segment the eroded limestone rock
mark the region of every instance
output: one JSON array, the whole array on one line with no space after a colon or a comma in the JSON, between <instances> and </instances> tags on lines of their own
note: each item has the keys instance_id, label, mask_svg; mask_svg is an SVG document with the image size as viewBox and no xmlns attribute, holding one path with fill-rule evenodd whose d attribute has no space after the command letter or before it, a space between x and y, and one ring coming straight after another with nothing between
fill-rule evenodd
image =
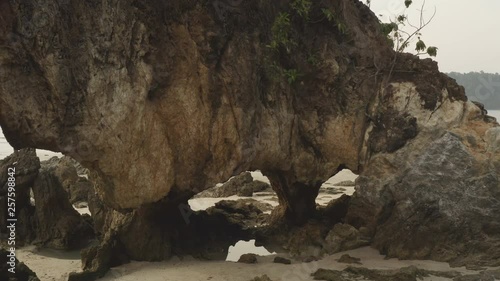
<instances>
[{"instance_id":1,"label":"eroded limestone rock","mask_svg":"<svg viewBox=\"0 0 500 281\"><path fill-rule=\"evenodd\" d=\"M34 147L63 152L77 160L94 174L97 196L103 203L94 209L105 210L98 220L104 240L117 235L130 257L148 258L147 250L156 258L170 256L170 237L184 234L177 223L179 207L195 194L244 171L261 170L270 180L281 205L272 212L272 222L307 226L308 220L318 215L315 198L322 183L345 167L360 175L345 221L359 230L365 229L382 252L404 258L430 258L461 263L477 260L487 265L498 262L499 142L498 125L476 105L467 101L463 88L439 71L435 62L408 54L395 54L380 31L378 18L362 2L349 0L317 2L310 10L311 23L296 15L289 1L244 1L222 13L203 1L68 1L1 2L0 14L0 126L13 148ZM277 16L284 12L291 14L290 37L296 44L280 46L275 53L268 47L275 38L271 29ZM314 249L322 249L324 238L332 227L328 226L308 229L313 235L308 240ZM343 33L323 16L322 9L330 9L350 31ZM152 234L152 240L137 239L144 228ZM425 237L437 237L444 247ZM390 244L385 237L396 235ZM461 156L468 161L457 162Z\"/></svg>"},{"instance_id":2,"label":"eroded limestone rock","mask_svg":"<svg viewBox=\"0 0 500 281\"><path fill-rule=\"evenodd\" d=\"M77 249L85 246L88 240L92 238L94 233L93 228L73 207L69 201L68 195L65 191L58 178L51 170L41 169L39 174L34 182L33 189L36 205L35 217L37 222L36 235L37 238L35 242L40 245L60 250Z\"/></svg>"},{"instance_id":3,"label":"eroded limestone rock","mask_svg":"<svg viewBox=\"0 0 500 281\"><path fill-rule=\"evenodd\" d=\"M336 261L340 263L355 264L362 264L360 258L353 257L347 254L344 254Z\"/></svg>"},{"instance_id":4,"label":"eroded limestone rock","mask_svg":"<svg viewBox=\"0 0 500 281\"><path fill-rule=\"evenodd\" d=\"M385 178L380 175L364 176L358 179L359 185L356 193L351 200L348 218L350 223L368 226L375 233L373 245L389 256L410 259L430 259L450 262L454 265L474 264L496 266L500 265L500 220L497 215L500 211L500 187L498 179L500 174L494 163L500 158L500 154L481 152L487 149L489 143L483 143L474 135L472 130L466 134L472 138L463 137L463 131L448 132L422 149L419 155L409 165L405 165L404 155L385 157L398 166L382 172ZM471 138L475 140L474 144L470 143Z\"/></svg>"},{"instance_id":5,"label":"eroded limestone rock","mask_svg":"<svg viewBox=\"0 0 500 281\"><path fill-rule=\"evenodd\" d=\"M2 193L0 193L0 202L5 203L0 211L2 230L2 236L8 235L6 226L8 216L7 209L8 167L15 167L15 214L17 219L16 226L16 247L31 243L61 250L66 250L79 248L86 244L88 240L93 237L93 228L86 219L79 215L73 208L69 201L68 195L62 185L68 182L62 179L68 179L66 165L58 165L59 160L54 159L41 166L38 158L34 149L24 149L15 152L11 155L0 161L0 183L2 187ZM34 196L34 207L30 201L30 190Z\"/></svg>"},{"instance_id":6,"label":"eroded limestone rock","mask_svg":"<svg viewBox=\"0 0 500 281\"><path fill-rule=\"evenodd\" d=\"M106 184L96 189L103 202L116 209L125 210L157 202L172 193L199 192L242 172L259 169L274 178L285 208L278 213L302 224L314 210L315 189L343 166L358 172L367 128L376 106L373 102L385 97L376 97L384 79L366 79L391 68L392 52L383 35L378 32L378 20L367 7L352 1L326 1L314 6L311 16L324 19L321 8L344 12L342 18L350 28L349 35L339 33L332 22L323 20L306 25L300 17L293 21L291 29L307 28L300 32L318 40L295 38L301 47L282 59L275 57L268 47L272 39L271 26L279 12L294 13L288 2L242 2L240 6L221 17L210 5L194 1L116 2L52 2L8 3L1 9L0 38L2 44L0 66L0 123L7 139L15 148L36 147L63 152L98 174ZM283 61L282 69L294 68L305 75L291 86L285 77L275 77L271 72L274 61ZM311 53L318 57L318 64L310 64ZM414 136L410 134L395 138L390 142L405 143L397 139ZM384 135L377 134L382 149Z\"/></svg>"},{"instance_id":7,"label":"eroded limestone rock","mask_svg":"<svg viewBox=\"0 0 500 281\"><path fill-rule=\"evenodd\" d=\"M361 277L363 280L384 281L417 281L422 279L425 277L429 277L433 276L451 278L462 276L460 273L452 271L446 272L432 271L416 268L418 267L413 266L412 266L391 270L376 270L359 267L348 267L341 271L335 270L319 269L312 274L315 280L338 281L342 281L359 280Z\"/></svg>"},{"instance_id":8,"label":"eroded limestone rock","mask_svg":"<svg viewBox=\"0 0 500 281\"><path fill-rule=\"evenodd\" d=\"M85 177L78 176L83 172L81 166L73 159L67 156L61 157L52 157L51 159L41 162L41 167L47 170L51 170L61 184L64 189L68 193L69 201L73 204L88 200L88 196L89 192L93 192L93 184Z\"/></svg>"},{"instance_id":9,"label":"eroded limestone rock","mask_svg":"<svg viewBox=\"0 0 500 281\"><path fill-rule=\"evenodd\" d=\"M257 256L256 254L248 253L249 254L245 254L241 255L239 259L238 260L239 263L243 263L252 264L257 263Z\"/></svg>"},{"instance_id":10,"label":"eroded limestone rock","mask_svg":"<svg viewBox=\"0 0 500 281\"><path fill-rule=\"evenodd\" d=\"M227 182L220 186L216 186L199 193L195 196L198 198L207 197L214 198L225 197L229 197L235 195L247 197L251 197L253 194L253 189L250 185L254 180L249 172L245 172L232 178Z\"/></svg>"},{"instance_id":11,"label":"eroded limestone rock","mask_svg":"<svg viewBox=\"0 0 500 281\"><path fill-rule=\"evenodd\" d=\"M339 224L334 225L333 229L329 231L325 239L324 248L326 252L331 254L339 252L358 248L364 246L370 245L370 240L362 236L358 230L351 225L339 223Z\"/></svg>"},{"instance_id":12,"label":"eroded limestone rock","mask_svg":"<svg viewBox=\"0 0 500 281\"><path fill-rule=\"evenodd\" d=\"M16 246L22 246L31 242L35 239L35 230L38 222L34 219L35 209L30 202L30 191L34 182L38 175L40 166L40 162L34 149L22 149L1 160L0 161L0 234L2 237L2 242L6 242L9 235L9 229L7 229L9 213L14 213L17 220L16 225ZM12 192L15 196L10 198L15 199L15 210L8 211L8 190L9 186L8 184L9 172L14 172L15 184L14 191ZM15 170L8 170L13 167Z\"/></svg>"},{"instance_id":13,"label":"eroded limestone rock","mask_svg":"<svg viewBox=\"0 0 500 281\"><path fill-rule=\"evenodd\" d=\"M263 276L258 276L250 280L251 281L273 281L266 275L261 275Z\"/></svg>"}]
</instances>

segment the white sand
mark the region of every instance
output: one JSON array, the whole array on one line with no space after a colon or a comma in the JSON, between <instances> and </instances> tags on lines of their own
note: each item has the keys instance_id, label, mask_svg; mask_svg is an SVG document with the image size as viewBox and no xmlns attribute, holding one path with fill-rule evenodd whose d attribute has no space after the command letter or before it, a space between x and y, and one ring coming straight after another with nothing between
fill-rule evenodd
<instances>
[{"instance_id":1,"label":"white sand","mask_svg":"<svg viewBox=\"0 0 500 281\"><path fill-rule=\"evenodd\" d=\"M361 266L374 269L395 269L412 265L425 269L439 271L457 271L467 274L477 273L463 268L450 268L447 263L428 261L413 261L409 260L401 261L394 259L386 259L375 250L368 247L358 249L335 254L316 262L306 263L300 263L294 262L290 265L271 263L275 255L258 258L258 264L245 264L223 261L200 261L187 256L182 260L176 258L163 262L134 262L111 269L102 280L105 281L109 280L130 281L140 280L155 281L196 281L200 280L223 281L248 281L254 277L266 274L274 281L305 281L313 280L310 274L320 268L342 270L349 265L336 262L341 255L346 253L350 255L361 259L362 265L351 265L355 266ZM44 251L38 254L31 253L31 247L18 250L18 257L37 273L41 281L54 281L65 280L70 271L79 270L79 260L73 259L74 253L64 254ZM436 281L449 279L430 276L423 280Z\"/></svg>"},{"instance_id":2,"label":"white sand","mask_svg":"<svg viewBox=\"0 0 500 281\"><path fill-rule=\"evenodd\" d=\"M399 261L394 259L386 260L373 249L366 247L350 251L335 254L316 262L308 263L294 263L290 265L275 264L271 262L274 256L260 257L257 264L243 264L219 261L203 262L188 258L182 261L175 259L167 262L153 263L135 262L111 270L102 280L115 280L130 281L135 280L168 281L194 280L231 281L247 281L256 276L260 276L266 273L272 280L279 281L298 281L313 280L310 274L321 268L334 269L341 270L347 267L348 265L335 262L341 255L347 253L354 257L361 258L362 266L375 269L395 269L411 265L431 270L443 271L456 270L471 274L475 272L465 270L464 268L456 269L451 269L446 263L442 263L429 261ZM429 277L423 280L448 280L445 278Z\"/></svg>"},{"instance_id":3,"label":"white sand","mask_svg":"<svg viewBox=\"0 0 500 281\"><path fill-rule=\"evenodd\" d=\"M241 256L241 255L245 254L250 253L262 256L267 256L272 255L277 253L275 252L269 252L266 248L261 246L257 247L255 245L255 240L252 240L248 241L241 241L237 242L234 246L229 246L228 253L228 257L227 255L226 261L233 262L237 262Z\"/></svg>"},{"instance_id":4,"label":"white sand","mask_svg":"<svg viewBox=\"0 0 500 281\"><path fill-rule=\"evenodd\" d=\"M215 205L218 202L222 200L237 200L245 198L234 195L234 196L219 198L195 198L188 201L191 208L195 211L204 210ZM357 175L346 169L344 169L336 175L323 184L324 187L335 187L335 184L344 181L355 181ZM272 205L273 207L278 205L276 194L260 196L266 194L266 192L256 192L253 197L246 197L247 198L252 198ZM326 205L332 200L341 196L343 194L328 194L321 191L316 199L316 202L321 205ZM268 178L264 176L258 170L250 173L254 180L258 180L269 183ZM344 194L351 195L354 193L354 186L351 187L337 187L337 188L345 188Z\"/></svg>"},{"instance_id":5,"label":"white sand","mask_svg":"<svg viewBox=\"0 0 500 281\"><path fill-rule=\"evenodd\" d=\"M91 214L88 207L78 208L74 205L73 204L73 208L81 215L82 215L86 214L91 215Z\"/></svg>"},{"instance_id":6,"label":"white sand","mask_svg":"<svg viewBox=\"0 0 500 281\"><path fill-rule=\"evenodd\" d=\"M142 280L186 280L190 281L205 280L249 280L255 276L265 274L271 276L281 273L303 271L305 267L310 269L307 274L313 271L310 267L313 263L288 266L272 263L273 254L263 247L255 247L255 240L238 242L235 246L230 246L227 261L200 261L189 257L181 261L176 257L170 261L154 263L142 262L135 262L112 269L102 280L119 280L123 281ZM80 270L81 264L78 252L63 252L44 249L40 251L32 246L17 250L18 258L29 266L39 277L41 281L58 281L67 280L67 275L71 272ZM189 200L190 207L195 211L207 209L222 200L238 200L243 198L236 196L222 198L197 198ZM248 265L231 262L237 261L243 253L252 253L269 256L262 258L262 263L257 265ZM357 176L348 170L344 170L326 182L325 186L334 186L335 183L347 180L354 180ZM275 195L249 197L275 206L279 205ZM316 201L324 205L333 199L338 198L341 194L330 195L321 192ZM270 183L259 171L251 172L254 179ZM74 208L81 214L90 214L87 208ZM344 187L348 195L355 191L353 187ZM300 280L310 280L308 279L296 279ZM284 268L288 271L283 272Z\"/></svg>"},{"instance_id":7,"label":"white sand","mask_svg":"<svg viewBox=\"0 0 500 281\"><path fill-rule=\"evenodd\" d=\"M68 274L73 271L81 271L81 264L79 251L65 252L46 249L38 251L35 246L29 246L17 250L16 253L18 259L28 265L29 268L35 272L41 281L67 281Z\"/></svg>"}]
</instances>

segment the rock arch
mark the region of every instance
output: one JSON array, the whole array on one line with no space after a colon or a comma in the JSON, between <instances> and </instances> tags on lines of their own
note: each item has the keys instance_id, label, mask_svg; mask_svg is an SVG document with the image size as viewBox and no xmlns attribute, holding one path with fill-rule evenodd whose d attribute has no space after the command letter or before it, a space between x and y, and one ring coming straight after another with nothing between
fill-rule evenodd
<instances>
[{"instance_id":1,"label":"rock arch","mask_svg":"<svg viewBox=\"0 0 500 281\"><path fill-rule=\"evenodd\" d=\"M315 17L322 7L336 12L350 30L344 35L329 21L309 23L294 15L291 24L297 44L292 55L283 50L278 57L269 53L268 45L273 36L271 27L279 11L290 11L287 1L244 1L238 9L229 9L221 19L212 6L193 1L84 1L54 1L31 1L27 4L3 1L0 15L0 126L14 148L34 147L59 151L71 156L93 171L100 181L96 190L106 205L119 211L148 208L156 203L190 196L243 171L260 169L271 178L275 190L280 194L281 214L296 223L303 223L314 209L313 200L320 185L343 166L361 174L356 194L351 201L347 220L357 227L367 227L375 239L375 245L394 256L400 256L410 234L401 233L401 242L394 251L380 236L401 220L400 211L421 210L428 202L413 201L415 208L404 208L407 196L420 191L398 188L418 173L440 175L418 166L441 158L431 150L451 144L470 157L473 164L467 167L468 177L449 179L458 186L472 181L489 201L481 215L492 222L486 226L468 223L476 217L472 206L441 212L442 202L436 199L431 214L440 216L439 220L415 221L416 225L422 223L448 222L462 213L465 219L449 226L459 228L463 226L497 246L499 218L492 215L499 207L499 131L497 123L486 117L479 107L467 101L463 88L439 71L435 62L406 54L395 55L379 30L377 18L359 1L320 1L310 14ZM432 250L411 257L455 260L457 255L445 255L429 241ZM268 74L275 65L282 70L297 70L302 74L294 79ZM421 186L431 187L433 182L422 180ZM310 63L311 54L318 58L318 62ZM489 262L485 252L476 254ZM466 241L467 235L458 237L457 241ZM498 253L498 246L489 250Z\"/></svg>"}]
</instances>

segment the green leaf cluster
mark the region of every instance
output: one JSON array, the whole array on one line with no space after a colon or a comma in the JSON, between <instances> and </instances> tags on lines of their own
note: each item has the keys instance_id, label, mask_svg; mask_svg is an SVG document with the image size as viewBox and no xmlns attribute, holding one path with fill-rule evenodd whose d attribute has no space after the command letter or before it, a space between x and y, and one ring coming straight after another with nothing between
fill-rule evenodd
<instances>
[{"instance_id":1,"label":"green leaf cluster","mask_svg":"<svg viewBox=\"0 0 500 281\"><path fill-rule=\"evenodd\" d=\"M348 29L346 25L331 11L329 9L323 8L321 10L323 14L329 22L334 22L340 34L346 34L348 33Z\"/></svg>"},{"instance_id":2,"label":"green leaf cluster","mask_svg":"<svg viewBox=\"0 0 500 281\"><path fill-rule=\"evenodd\" d=\"M278 14L278 15L275 19L273 24L271 28L272 42L267 46L276 51L278 51L280 47L284 47L289 53L295 42L290 38L291 28L290 16L287 12L283 12Z\"/></svg>"},{"instance_id":3,"label":"green leaf cluster","mask_svg":"<svg viewBox=\"0 0 500 281\"><path fill-rule=\"evenodd\" d=\"M293 10L295 10L296 13L304 19L307 20L309 20L309 14L312 6L312 2L309 0L292 0L294 1L290 4Z\"/></svg>"}]
</instances>

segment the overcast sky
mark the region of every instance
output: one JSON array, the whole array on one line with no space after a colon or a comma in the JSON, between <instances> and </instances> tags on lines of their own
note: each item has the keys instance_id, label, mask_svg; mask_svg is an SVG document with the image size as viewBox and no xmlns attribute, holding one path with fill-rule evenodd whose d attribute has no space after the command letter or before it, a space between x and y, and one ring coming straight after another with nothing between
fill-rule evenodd
<instances>
[{"instance_id":1,"label":"overcast sky","mask_svg":"<svg viewBox=\"0 0 500 281\"><path fill-rule=\"evenodd\" d=\"M459 72L482 71L496 73L500 73L500 0L426 0L424 18L429 19L436 8L436 14L433 20L423 31L422 39L429 46L438 46L438 56L434 59L438 61L440 70L444 72L455 71ZM385 19L390 15L396 15L405 9L404 0L372 0L371 9L377 14L383 14ZM413 0L414 4L406 11L412 23L417 23L420 15L420 10L423 0Z\"/></svg>"}]
</instances>

